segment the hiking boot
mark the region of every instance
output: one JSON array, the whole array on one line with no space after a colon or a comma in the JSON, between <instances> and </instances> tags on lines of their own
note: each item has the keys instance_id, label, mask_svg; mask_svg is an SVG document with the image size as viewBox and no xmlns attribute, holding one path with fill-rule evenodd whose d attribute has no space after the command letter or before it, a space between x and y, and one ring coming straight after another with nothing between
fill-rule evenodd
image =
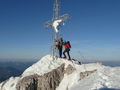
<instances>
[{"instance_id":1,"label":"hiking boot","mask_svg":"<svg viewBox=\"0 0 120 90\"><path fill-rule=\"evenodd\" d=\"M65 59L66 59L66 57L62 57Z\"/></svg>"},{"instance_id":2,"label":"hiking boot","mask_svg":"<svg viewBox=\"0 0 120 90\"><path fill-rule=\"evenodd\" d=\"M67 59L70 60L71 62L71 59Z\"/></svg>"}]
</instances>

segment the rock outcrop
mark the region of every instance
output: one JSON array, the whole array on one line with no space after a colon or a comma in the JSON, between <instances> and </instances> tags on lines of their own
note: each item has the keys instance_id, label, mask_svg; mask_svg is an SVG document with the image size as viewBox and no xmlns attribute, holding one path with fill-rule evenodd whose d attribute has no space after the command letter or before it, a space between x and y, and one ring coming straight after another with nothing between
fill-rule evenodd
<instances>
[{"instance_id":1,"label":"rock outcrop","mask_svg":"<svg viewBox=\"0 0 120 90\"><path fill-rule=\"evenodd\" d=\"M52 71L45 74L41 76L37 75L33 75L25 77L20 81L18 83L16 88L18 89L16 90L55 90L56 88L59 84L63 78L64 76L64 66L66 65L62 64L61 66L56 69L52 70Z\"/></svg>"},{"instance_id":2,"label":"rock outcrop","mask_svg":"<svg viewBox=\"0 0 120 90\"><path fill-rule=\"evenodd\" d=\"M69 75L70 74L76 70L73 66L69 64L65 71L65 74Z\"/></svg>"},{"instance_id":3,"label":"rock outcrop","mask_svg":"<svg viewBox=\"0 0 120 90\"><path fill-rule=\"evenodd\" d=\"M18 82L17 87L16 85L17 90L55 90L57 86L59 86L60 83L63 78L65 73L70 74L75 70L71 65L67 65L69 66L65 69L65 64L62 64L61 66L53 70L52 71L45 74L41 76L37 75L37 74L25 77Z\"/></svg>"},{"instance_id":4,"label":"rock outcrop","mask_svg":"<svg viewBox=\"0 0 120 90\"><path fill-rule=\"evenodd\" d=\"M80 80L83 79L88 76L97 71L96 68L95 70L82 72L80 74Z\"/></svg>"}]
</instances>

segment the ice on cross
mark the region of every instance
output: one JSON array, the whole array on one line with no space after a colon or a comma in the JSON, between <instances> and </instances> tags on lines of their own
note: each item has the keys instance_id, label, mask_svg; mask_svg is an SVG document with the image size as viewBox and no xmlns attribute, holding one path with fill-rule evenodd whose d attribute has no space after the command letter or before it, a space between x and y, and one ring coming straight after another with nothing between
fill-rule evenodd
<instances>
[{"instance_id":1,"label":"ice on cross","mask_svg":"<svg viewBox=\"0 0 120 90\"><path fill-rule=\"evenodd\" d=\"M70 19L70 16L67 14L63 14L65 15L60 16L60 0L55 0L53 11L54 9L54 11L52 20L45 23L45 27L48 27L46 28L51 27L54 29L54 33L57 34L59 32L58 27L63 24L65 24L63 23Z\"/></svg>"},{"instance_id":2,"label":"ice on cross","mask_svg":"<svg viewBox=\"0 0 120 90\"><path fill-rule=\"evenodd\" d=\"M60 16L56 19L54 19L45 23L45 25L47 28L52 26L55 30L55 32L59 32L58 29L59 26L63 24L70 19L70 16L67 14L63 14L65 15Z\"/></svg>"},{"instance_id":3,"label":"ice on cross","mask_svg":"<svg viewBox=\"0 0 120 90\"><path fill-rule=\"evenodd\" d=\"M56 33L60 32L59 31L58 28L60 24L61 22L62 24L62 19L57 19L59 20L55 20L52 25Z\"/></svg>"}]
</instances>

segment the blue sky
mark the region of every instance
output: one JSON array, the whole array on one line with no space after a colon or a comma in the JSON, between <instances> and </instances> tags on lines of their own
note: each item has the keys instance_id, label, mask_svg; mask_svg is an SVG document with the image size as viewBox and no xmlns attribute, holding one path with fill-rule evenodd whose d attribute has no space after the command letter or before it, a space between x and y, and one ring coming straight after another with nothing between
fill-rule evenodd
<instances>
[{"instance_id":1,"label":"blue sky","mask_svg":"<svg viewBox=\"0 0 120 90\"><path fill-rule=\"evenodd\" d=\"M61 33L65 41L66 40L70 40L72 45L71 52L72 56L80 58L80 53L82 53L87 60L120 60L120 4L120 0L61 0L62 2L61 11L61 15L67 13L71 15L71 18L69 22L65 23L65 24L61 29ZM5 59L37 59L44 55L48 53L50 53L51 37L51 29L47 29L44 27L44 23L52 19L53 11L53 1L55 0L1 0L0 3L0 58Z\"/></svg>"}]
</instances>

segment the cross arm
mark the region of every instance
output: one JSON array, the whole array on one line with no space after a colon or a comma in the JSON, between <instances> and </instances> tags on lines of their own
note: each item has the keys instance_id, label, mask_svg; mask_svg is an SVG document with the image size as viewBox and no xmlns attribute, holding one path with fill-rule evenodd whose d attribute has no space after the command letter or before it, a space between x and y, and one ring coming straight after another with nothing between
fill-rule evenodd
<instances>
[{"instance_id":1,"label":"cross arm","mask_svg":"<svg viewBox=\"0 0 120 90\"><path fill-rule=\"evenodd\" d=\"M64 15L59 17L56 19L54 19L45 23L45 26L46 28L51 27L53 26L53 22L57 20L61 20L63 21L59 24L62 24L70 19L70 18L69 14L64 14Z\"/></svg>"}]
</instances>

